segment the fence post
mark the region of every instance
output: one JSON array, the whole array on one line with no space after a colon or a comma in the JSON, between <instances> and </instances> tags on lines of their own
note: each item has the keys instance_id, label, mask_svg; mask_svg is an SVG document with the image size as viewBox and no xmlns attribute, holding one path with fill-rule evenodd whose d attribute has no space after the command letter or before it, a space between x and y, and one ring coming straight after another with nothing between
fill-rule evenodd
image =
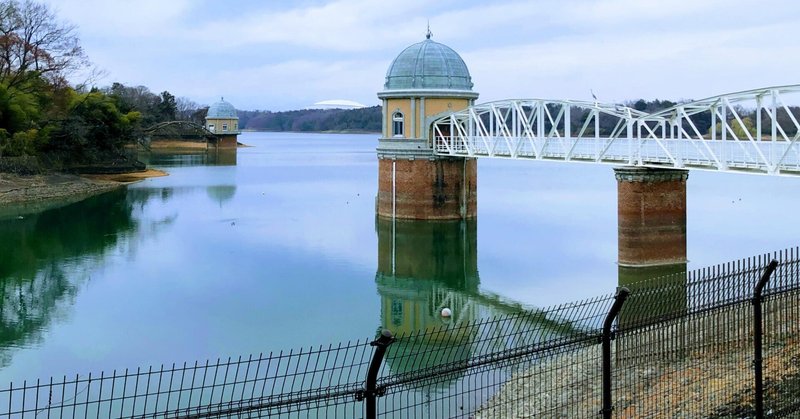
<instances>
[{"instance_id":1,"label":"fence post","mask_svg":"<svg viewBox=\"0 0 800 419\"><path fill-rule=\"evenodd\" d=\"M602 337L602 378L603 406L601 413L604 419L611 419L613 410L612 395L611 368L611 338L612 340L611 327L614 320L619 313L623 304L631 292L627 287L618 287L615 297L615 300L603 324Z\"/></svg>"},{"instance_id":2,"label":"fence post","mask_svg":"<svg viewBox=\"0 0 800 419\"><path fill-rule=\"evenodd\" d=\"M778 261L773 259L768 265L756 285L752 299L753 309L754 347L754 357L753 362L754 368L755 390L755 404L756 418L763 419L764 415L763 396L762 345L763 324L762 319L762 295L763 289L778 265Z\"/></svg>"},{"instance_id":3,"label":"fence post","mask_svg":"<svg viewBox=\"0 0 800 419\"><path fill-rule=\"evenodd\" d=\"M375 346L376 348L370 363L368 371L363 395L366 400L366 419L373 419L377 418L376 399L378 392L376 391L377 381L377 377L386 351L389 345L396 340L388 329L384 329L379 337L370 343L371 346Z\"/></svg>"}]
</instances>

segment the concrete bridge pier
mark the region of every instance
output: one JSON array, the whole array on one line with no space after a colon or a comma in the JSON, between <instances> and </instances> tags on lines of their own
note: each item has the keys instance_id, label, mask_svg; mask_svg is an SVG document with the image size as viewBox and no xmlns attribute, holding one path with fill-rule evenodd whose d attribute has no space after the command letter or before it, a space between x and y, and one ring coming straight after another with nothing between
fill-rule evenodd
<instances>
[{"instance_id":1,"label":"concrete bridge pier","mask_svg":"<svg viewBox=\"0 0 800 419\"><path fill-rule=\"evenodd\" d=\"M688 170L630 167L614 168L618 186L618 262L621 267L651 267L686 263L686 183L688 176Z\"/></svg>"}]
</instances>

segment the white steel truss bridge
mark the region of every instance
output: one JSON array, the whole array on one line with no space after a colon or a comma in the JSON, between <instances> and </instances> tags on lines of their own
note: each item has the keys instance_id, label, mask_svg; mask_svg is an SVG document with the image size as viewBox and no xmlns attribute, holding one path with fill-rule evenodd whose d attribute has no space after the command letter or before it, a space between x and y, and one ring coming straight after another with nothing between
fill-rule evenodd
<instances>
[{"instance_id":1,"label":"white steel truss bridge","mask_svg":"<svg viewBox=\"0 0 800 419\"><path fill-rule=\"evenodd\" d=\"M667 168L696 169L776 175L800 175L800 85L789 85L737 92L684 103L650 114L626 106L582 101L530 99L507 100L475 105L435 120L431 125L434 153L441 156L549 160Z\"/></svg>"}]
</instances>

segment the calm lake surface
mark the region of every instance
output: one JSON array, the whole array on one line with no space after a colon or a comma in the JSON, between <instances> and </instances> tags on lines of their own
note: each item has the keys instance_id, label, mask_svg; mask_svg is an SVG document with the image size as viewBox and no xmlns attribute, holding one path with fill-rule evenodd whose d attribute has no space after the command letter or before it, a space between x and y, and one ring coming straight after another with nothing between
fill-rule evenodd
<instances>
[{"instance_id":1,"label":"calm lake surface","mask_svg":"<svg viewBox=\"0 0 800 419\"><path fill-rule=\"evenodd\" d=\"M125 189L36 214L0 219L0 382L56 377L260 353L373 337L379 328L405 329L435 322L435 304L423 301L432 285L493 303L483 314L500 314L524 307L542 307L613 292L617 283L616 184L611 166L498 160L479 160L478 219L473 223L401 223L395 226L375 220L374 209L377 186L376 135L347 135L244 133L239 140L253 147L239 149L237 155L151 155L148 163L171 173L168 177L149 179ZM799 244L800 179L691 171L688 182L688 252L691 269ZM424 311L419 318L409 318L408 307Z\"/></svg>"}]
</instances>

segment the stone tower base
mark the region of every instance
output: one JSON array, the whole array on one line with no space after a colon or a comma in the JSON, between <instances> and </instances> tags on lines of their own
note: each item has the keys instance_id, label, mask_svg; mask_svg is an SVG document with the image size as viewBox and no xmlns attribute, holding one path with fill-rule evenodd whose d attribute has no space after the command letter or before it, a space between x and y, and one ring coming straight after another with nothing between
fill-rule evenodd
<instances>
[{"instance_id":1,"label":"stone tower base","mask_svg":"<svg viewBox=\"0 0 800 419\"><path fill-rule=\"evenodd\" d=\"M380 217L404 219L437 220L474 218L477 214L477 163L475 159L453 158L439 158L432 155L422 158L399 158L383 157L379 159L379 166L377 206L377 213Z\"/></svg>"},{"instance_id":2,"label":"stone tower base","mask_svg":"<svg viewBox=\"0 0 800 419\"><path fill-rule=\"evenodd\" d=\"M238 145L238 135L218 135L217 137L216 146L219 148L236 148Z\"/></svg>"}]
</instances>

